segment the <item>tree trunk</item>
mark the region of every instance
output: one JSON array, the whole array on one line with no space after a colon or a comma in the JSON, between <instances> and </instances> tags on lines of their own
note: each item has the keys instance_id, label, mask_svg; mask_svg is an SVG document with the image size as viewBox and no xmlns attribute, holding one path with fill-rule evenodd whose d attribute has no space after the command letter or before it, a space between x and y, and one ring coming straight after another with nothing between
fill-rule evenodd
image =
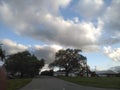
<instances>
[{"instance_id":1,"label":"tree trunk","mask_svg":"<svg viewBox=\"0 0 120 90\"><path fill-rule=\"evenodd\" d=\"M66 77L68 77L69 71L66 71L65 74Z\"/></svg>"},{"instance_id":2,"label":"tree trunk","mask_svg":"<svg viewBox=\"0 0 120 90\"><path fill-rule=\"evenodd\" d=\"M24 74L22 73L21 73L21 77L22 79Z\"/></svg>"}]
</instances>

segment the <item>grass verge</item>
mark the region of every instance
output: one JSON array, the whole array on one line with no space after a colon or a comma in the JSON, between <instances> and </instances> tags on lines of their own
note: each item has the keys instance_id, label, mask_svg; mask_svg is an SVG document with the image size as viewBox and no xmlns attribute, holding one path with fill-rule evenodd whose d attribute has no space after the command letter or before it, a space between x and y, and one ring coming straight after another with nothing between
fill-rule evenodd
<instances>
[{"instance_id":1,"label":"grass verge","mask_svg":"<svg viewBox=\"0 0 120 90\"><path fill-rule=\"evenodd\" d=\"M91 78L83 77L58 77L58 78L68 81L81 85L86 86L90 86L104 88L109 88L120 89L120 77L89 77Z\"/></svg>"},{"instance_id":2,"label":"grass verge","mask_svg":"<svg viewBox=\"0 0 120 90\"><path fill-rule=\"evenodd\" d=\"M24 86L30 82L32 81L31 77L30 79L9 79L8 81L8 85L7 90L17 90Z\"/></svg>"}]
</instances>

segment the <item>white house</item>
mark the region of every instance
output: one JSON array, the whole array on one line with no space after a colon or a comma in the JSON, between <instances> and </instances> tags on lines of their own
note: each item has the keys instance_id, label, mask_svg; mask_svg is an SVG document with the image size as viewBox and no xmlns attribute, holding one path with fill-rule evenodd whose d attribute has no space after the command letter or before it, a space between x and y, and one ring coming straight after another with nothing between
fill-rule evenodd
<instances>
[{"instance_id":1,"label":"white house","mask_svg":"<svg viewBox=\"0 0 120 90\"><path fill-rule=\"evenodd\" d=\"M54 76L65 76L66 72L65 74L65 71L56 71L58 72L54 72ZM71 72L67 75L73 77L77 76L77 73L75 72Z\"/></svg>"},{"instance_id":2,"label":"white house","mask_svg":"<svg viewBox=\"0 0 120 90\"><path fill-rule=\"evenodd\" d=\"M114 77L118 75L118 72L116 72L111 70L107 70L105 71L96 71L96 74L101 77Z\"/></svg>"}]
</instances>

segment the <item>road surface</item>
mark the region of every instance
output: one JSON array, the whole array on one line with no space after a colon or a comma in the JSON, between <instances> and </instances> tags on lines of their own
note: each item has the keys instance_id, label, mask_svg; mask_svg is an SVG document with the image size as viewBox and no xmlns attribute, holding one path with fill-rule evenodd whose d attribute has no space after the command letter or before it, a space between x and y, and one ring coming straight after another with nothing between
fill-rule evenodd
<instances>
[{"instance_id":1,"label":"road surface","mask_svg":"<svg viewBox=\"0 0 120 90\"><path fill-rule=\"evenodd\" d=\"M117 90L115 89L108 89L98 88L90 87L82 86L72 83L62 80L52 77L39 77L41 78L36 78L32 80L33 81L21 89L19 90Z\"/></svg>"}]
</instances>

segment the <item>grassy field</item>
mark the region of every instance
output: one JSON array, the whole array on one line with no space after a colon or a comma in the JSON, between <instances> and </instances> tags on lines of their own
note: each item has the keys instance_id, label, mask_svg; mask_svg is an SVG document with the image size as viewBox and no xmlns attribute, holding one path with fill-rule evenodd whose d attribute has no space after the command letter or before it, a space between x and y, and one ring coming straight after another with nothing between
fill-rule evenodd
<instances>
[{"instance_id":1,"label":"grassy field","mask_svg":"<svg viewBox=\"0 0 120 90\"><path fill-rule=\"evenodd\" d=\"M120 77L88 77L90 78L84 77L58 77L58 78L68 81L81 85L88 86L98 87L103 88L111 88L120 89Z\"/></svg>"},{"instance_id":2,"label":"grassy field","mask_svg":"<svg viewBox=\"0 0 120 90\"><path fill-rule=\"evenodd\" d=\"M9 78L8 83L7 87L8 85L7 90L17 90L24 86L30 82L31 82L32 79L10 79Z\"/></svg>"}]
</instances>

